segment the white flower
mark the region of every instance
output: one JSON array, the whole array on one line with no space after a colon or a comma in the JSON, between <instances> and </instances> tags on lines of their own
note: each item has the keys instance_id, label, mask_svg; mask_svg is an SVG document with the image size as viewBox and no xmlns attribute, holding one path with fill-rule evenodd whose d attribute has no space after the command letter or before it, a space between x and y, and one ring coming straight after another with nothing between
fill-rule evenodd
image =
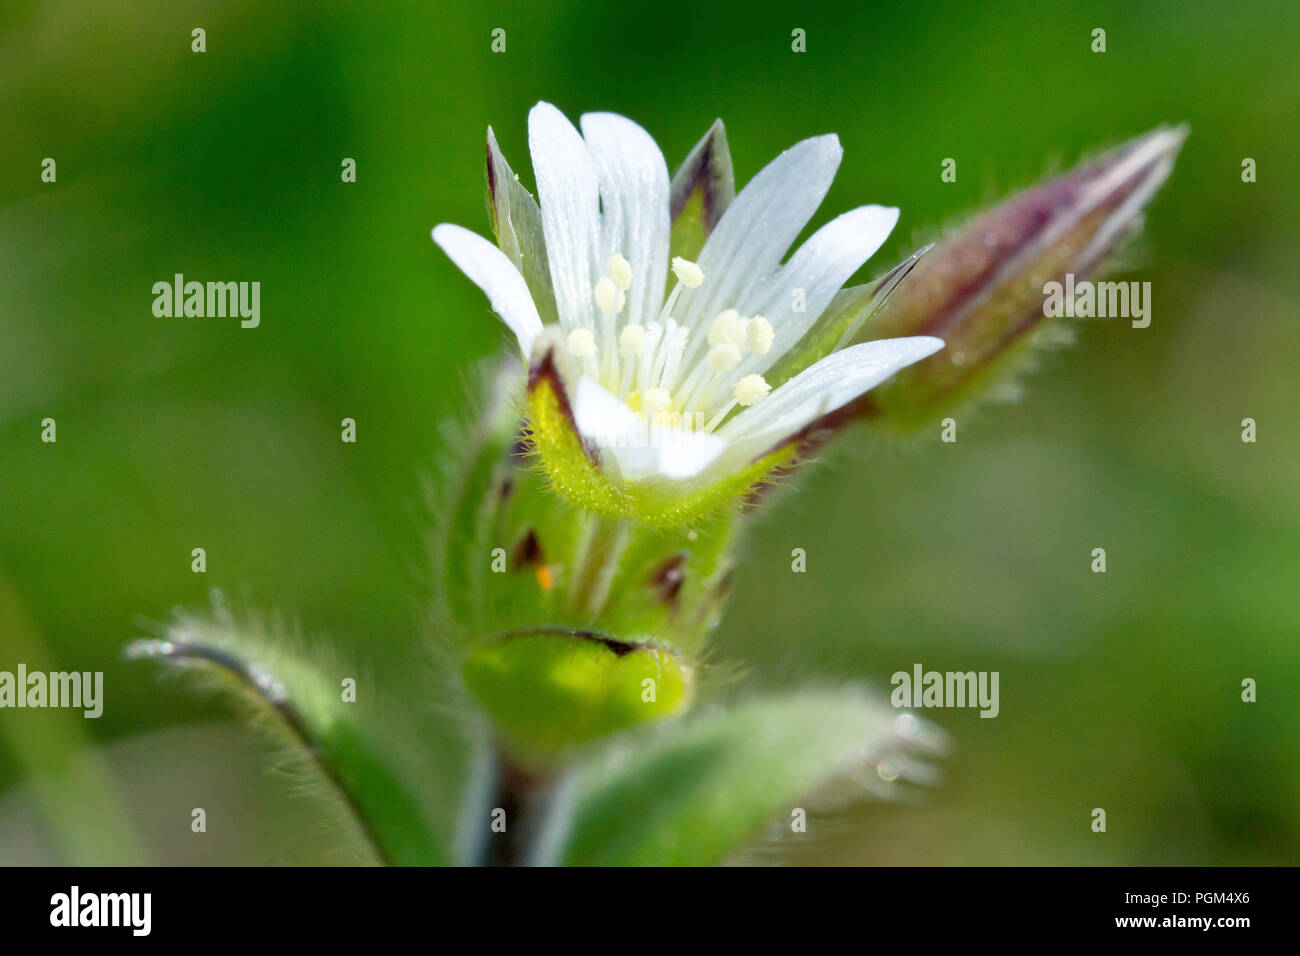
<instances>
[{"instance_id":1,"label":"white flower","mask_svg":"<svg viewBox=\"0 0 1300 956\"><path fill-rule=\"evenodd\" d=\"M650 479L703 484L738 470L944 344L938 338L918 337L872 341L835 351L772 388L765 376L805 336L842 286L884 242L898 219L898 209L869 205L844 213L817 231L782 264L782 259L825 197L843 154L836 135L807 138L775 158L725 207L694 261L670 257L670 183L664 158L652 138L634 122L616 114L596 113L581 117L581 134L553 105L539 102L529 114L529 140L540 203L540 224L553 301L546 301L547 275L526 277L527 221L496 222L510 231L512 257L484 238L457 225L437 225L432 238L487 295L493 308L516 335L523 355L535 365L551 353L563 375L574 424L588 446L599 450L601 467L629 483ZM489 130L490 175L494 143ZM495 188L522 189L513 181Z\"/></svg>"}]
</instances>

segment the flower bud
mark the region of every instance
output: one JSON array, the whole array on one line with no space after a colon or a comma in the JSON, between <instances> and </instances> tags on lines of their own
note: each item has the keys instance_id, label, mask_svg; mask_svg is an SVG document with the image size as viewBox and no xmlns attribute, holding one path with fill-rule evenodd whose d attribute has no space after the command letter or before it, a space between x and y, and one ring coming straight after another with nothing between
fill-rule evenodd
<instances>
[{"instance_id":1,"label":"flower bud","mask_svg":"<svg viewBox=\"0 0 1300 956\"><path fill-rule=\"evenodd\" d=\"M858 340L929 334L945 340L945 349L899 373L893 381L864 397L863 413L885 424L913 425L930 420L994 382L1013 356L1022 354L1045 325L1047 284L1081 281L1104 266L1112 253L1141 227L1143 207L1168 176L1188 130L1182 127L1154 129L1062 176L1018 194L983 213L922 256L908 277L859 333Z\"/></svg>"}]
</instances>

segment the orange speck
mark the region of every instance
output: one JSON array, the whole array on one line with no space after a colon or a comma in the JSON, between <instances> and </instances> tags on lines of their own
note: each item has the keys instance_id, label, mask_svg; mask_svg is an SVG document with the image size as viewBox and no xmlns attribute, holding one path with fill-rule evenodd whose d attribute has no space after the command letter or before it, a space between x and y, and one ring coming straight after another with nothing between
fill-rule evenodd
<instances>
[{"instance_id":1,"label":"orange speck","mask_svg":"<svg viewBox=\"0 0 1300 956\"><path fill-rule=\"evenodd\" d=\"M536 570L536 576L540 587L545 591L551 590L554 586L554 576L548 565L540 565Z\"/></svg>"}]
</instances>

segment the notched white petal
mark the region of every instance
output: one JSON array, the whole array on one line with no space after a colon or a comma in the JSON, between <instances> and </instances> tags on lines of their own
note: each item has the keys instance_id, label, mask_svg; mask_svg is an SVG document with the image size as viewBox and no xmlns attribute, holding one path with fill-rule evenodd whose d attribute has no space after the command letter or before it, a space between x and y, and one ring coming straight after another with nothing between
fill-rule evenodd
<instances>
[{"instance_id":1,"label":"notched white petal","mask_svg":"<svg viewBox=\"0 0 1300 956\"><path fill-rule=\"evenodd\" d=\"M529 113L529 146L536 178L551 275L560 320L564 325L592 327L593 312L592 289L596 271L599 230L599 196L596 170L587 146L573 125L551 103L539 102Z\"/></svg>"},{"instance_id":2,"label":"notched white petal","mask_svg":"<svg viewBox=\"0 0 1300 956\"><path fill-rule=\"evenodd\" d=\"M656 316L666 276L669 235L669 184L666 163L654 139L635 122L614 113L587 113L580 118L581 129L597 175L602 206L598 257L602 267L616 255L631 269L626 280L628 321L646 322Z\"/></svg>"}]
</instances>

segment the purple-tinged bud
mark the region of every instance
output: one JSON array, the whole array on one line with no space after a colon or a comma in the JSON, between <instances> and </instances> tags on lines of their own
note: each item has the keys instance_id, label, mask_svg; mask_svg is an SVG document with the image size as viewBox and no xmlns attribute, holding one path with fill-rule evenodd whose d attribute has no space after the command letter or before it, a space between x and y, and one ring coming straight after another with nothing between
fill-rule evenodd
<instances>
[{"instance_id":1,"label":"purple-tinged bud","mask_svg":"<svg viewBox=\"0 0 1300 956\"><path fill-rule=\"evenodd\" d=\"M986 211L929 251L860 332L859 341L926 334L942 338L947 346L928 359L904 370L891 382L868 395L862 411L880 422L908 426L927 422L994 383L1013 357L1024 352L1053 310L1046 307L1051 282L1073 285L1100 270L1118 247L1141 228L1143 208L1169 174L1188 130L1184 127L1155 129L1061 176L1023 192Z\"/></svg>"}]
</instances>

